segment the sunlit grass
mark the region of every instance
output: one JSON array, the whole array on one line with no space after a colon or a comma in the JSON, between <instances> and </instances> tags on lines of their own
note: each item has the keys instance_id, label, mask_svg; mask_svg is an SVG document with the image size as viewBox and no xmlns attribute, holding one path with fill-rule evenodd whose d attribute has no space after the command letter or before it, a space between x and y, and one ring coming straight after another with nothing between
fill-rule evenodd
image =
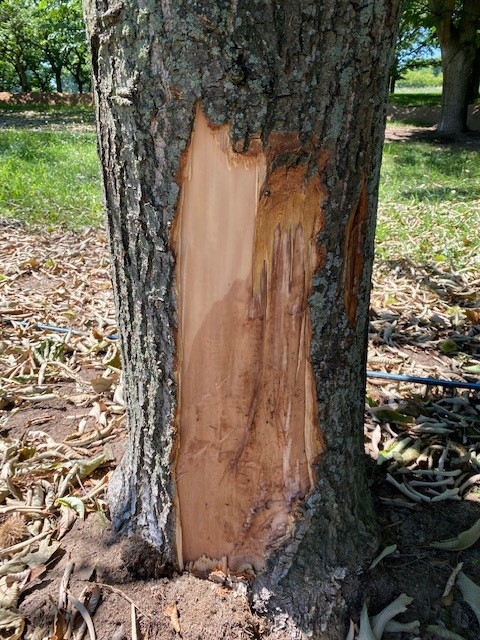
<instances>
[{"instance_id":1,"label":"sunlit grass","mask_svg":"<svg viewBox=\"0 0 480 640\"><path fill-rule=\"evenodd\" d=\"M400 90L396 91L395 94L390 94L388 98L389 103L401 107L441 107L441 90L437 92L433 90L417 89L410 87L404 91Z\"/></svg>"},{"instance_id":2,"label":"sunlit grass","mask_svg":"<svg viewBox=\"0 0 480 640\"><path fill-rule=\"evenodd\" d=\"M100 225L102 221L102 203L98 160L96 150L95 133L42 132L11 129L0 131L0 218L20 220L29 224L70 229L77 229L90 225Z\"/></svg>"},{"instance_id":3,"label":"sunlit grass","mask_svg":"<svg viewBox=\"0 0 480 640\"><path fill-rule=\"evenodd\" d=\"M418 87L412 86L400 86L398 84L395 90L395 95L400 94L412 95L415 94L420 96L423 95L441 95L442 91L442 87L441 84L437 86L431 86L427 87L419 86Z\"/></svg>"},{"instance_id":4,"label":"sunlit grass","mask_svg":"<svg viewBox=\"0 0 480 640\"><path fill-rule=\"evenodd\" d=\"M458 270L472 265L472 259L480 264L480 240L478 232L480 225L480 156L477 152L455 147L434 146L415 142L392 142L385 145L383 157L379 215L377 231L377 257L384 259L395 259L407 257L417 262L448 262Z\"/></svg>"}]
</instances>

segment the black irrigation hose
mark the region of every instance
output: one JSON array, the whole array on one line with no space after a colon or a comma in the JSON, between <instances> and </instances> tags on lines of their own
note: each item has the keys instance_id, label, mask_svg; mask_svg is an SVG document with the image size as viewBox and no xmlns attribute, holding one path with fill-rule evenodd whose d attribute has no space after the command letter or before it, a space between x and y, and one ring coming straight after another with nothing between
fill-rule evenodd
<instances>
[{"instance_id":1,"label":"black irrigation hose","mask_svg":"<svg viewBox=\"0 0 480 640\"><path fill-rule=\"evenodd\" d=\"M373 371L367 371L367 377L372 378L401 381L416 384L424 384L430 386L439 386L447 388L461 388L480 391L480 383L472 383L414 376ZM88 332L79 330L38 323L32 325L36 329L60 333L77 335L88 336ZM19 325L25 327L29 326L28 321L17 321L6 318L2 320L8 324ZM105 338L112 340L118 340L118 335L111 334Z\"/></svg>"}]
</instances>

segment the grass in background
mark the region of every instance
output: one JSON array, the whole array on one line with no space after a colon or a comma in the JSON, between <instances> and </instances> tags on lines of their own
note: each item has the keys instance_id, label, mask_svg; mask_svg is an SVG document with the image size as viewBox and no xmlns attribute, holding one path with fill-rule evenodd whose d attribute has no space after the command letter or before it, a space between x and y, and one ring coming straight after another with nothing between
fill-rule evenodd
<instances>
[{"instance_id":1,"label":"grass in background","mask_svg":"<svg viewBox=\"0 0 480 640\"><path fill-rule=\"evenodd\" d=\"M66 133L26 131L11 129L0 131L0 218L20 220L29 224L51 228L78 229L90 225L99 226L102 221L102 203L99 168L96 147L95 133Z\"/></svg>"},{"instance_id":2,"label":"grass in background","mask_svg":"<svg viewBox=\"0 0 480 640\"><path fill-rule=\"evenodd\" d=\"M472 265L472 259L480 262L478 231L480 227L480 154L458 147L435 146L414 142L394 142L385 144L381 179L379 221L377 233L377 256L381 259L395 259L406 256L417 262L451 262L457 269ZM45 228L79 229L87 225L100 226L103 222L101 189L95 137L93 132L36 131L11 128L0 130L0 218L14 219ZM72 114L72 107L67 107L67 114Z\"/></svg>"},{"instance_id":3,"label":"grass in background","mask_svg":"<svg viewBox=\"0 0 480 640\"><path fill-rule=\"evenodd\" d=\"M385 145L383 157L379 215L377 231L377 257L381 259L396 259L407 256L417 263L448 262L456 269L472 267L472 258L480 267L480 240L477 232L480 227L480 184L478 180L480 172L480 156L477 152L454 147L441 147L418 143L393 142Z\"/></svg>"},{"instance_id":4,"label":"grass in background","mask_svg":"<svg viewBox=\"0 0 480 640\"><path fill-rule=\"evenodd\" d=\"M88 119L94 119L94 107L90 105L80 104L76 105L60 104L24 103L20 104L14 104L3 101L0 101L0 113L18 113L29 112L53 115L74 116L82 116Z\"/></svg>"},{"instance_id":5,"label":"grass in background","mask_svg":"<svg viewBox=\"0 0 480 640\"><path fill-rule=\"evenodd\" d=\"M417 92L409 90L408 92L397 92L394 94L390 94L388 100L390 104L402 107L441 107L441 93L436 93L428 92L423 88Z\"/></svg>"}]
</instances>

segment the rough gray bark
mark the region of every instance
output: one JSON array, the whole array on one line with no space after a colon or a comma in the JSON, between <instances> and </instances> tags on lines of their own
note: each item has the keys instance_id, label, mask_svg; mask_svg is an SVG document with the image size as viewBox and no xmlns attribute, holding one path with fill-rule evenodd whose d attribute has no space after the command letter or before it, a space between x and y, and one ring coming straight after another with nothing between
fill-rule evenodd
<instances>
[{"instance_id":1,"label":"rough gray bark","mask_svg":"<svg viewBox=\"0 0 480 640\"><path fill-rule=\"evenodd\" d=\"M480 3L476 0L429 0L430 8L436 21L436 29L440 44L443 75L442 106L440 121L436 131L446 134L453 134L467 131L467 120L471 79L474 68L476 52L476 41L480 24Z\"/></svg>"},{"instance_id":2,"label":"rough gray bark","mask_svg":"<svg viewBox=\"0 0 480 640\"><path fill-rule=\"evenodd\" d=\"M129 431L128 450L112 481L108 496L114 525L121 533L137 533L160 552L164 566L177 566L174 460L176 447L177 377L177 303L174 286L176 257L172 245L172 230L178 210L182 158L188 146L198 103L213 126L231 125L231 147L238 153L248 152L251 140L260 140L268 153L269 168L305 166L304 175L317 177L325 194L323 227L316 240L324 260L309 284L309 305L312 322L311 357L316 389L319 422L326 450L316 466L316 486L298 506L293 534L268 557L266 570L256 577L252 589L257 609L273 612L280 637L343 638L346 608L356 599L357 572L375 547L374 523L363 467L363 417L368 306L380 161L385 119L384 109L399 0L367 0L361 4L347 0L264 2L177 1L85 0L85 15L91 46L101 156L119 327L122 343ZM280 133L298 142L276 152L272 141Z\"/></svg>"}]
</instances>

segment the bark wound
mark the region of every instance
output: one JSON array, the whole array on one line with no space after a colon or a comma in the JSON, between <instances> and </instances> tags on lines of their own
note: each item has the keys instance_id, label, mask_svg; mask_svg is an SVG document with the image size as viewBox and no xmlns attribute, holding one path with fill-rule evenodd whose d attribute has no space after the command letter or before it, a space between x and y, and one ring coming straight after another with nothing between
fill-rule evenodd
<instances>
[{"instance_id":1,"label":"bark wound","mask_svg":"<svg viewBox=\"0 0 480 640\"><path fill-rule=\"evenodd\" d=\"M313 465L323 449L316 405L316 396L310 357L311 325L308 298L312 276L320 261L315 241L322 224L322 194L317 178L306 179L306 164L272 169L271 158L276 155L273 136L266 153L259 150L240 155L230 148L228 127L213 129L199 109L181 178L181 197L174 239L177 258L177 291L179 307L178 356L179 403L177 416L178 440L175 471L177 490L177 544L180 561L195 569L208 568L218 561L232 571L263 568L270 550L282 542L291 531L299 502L309 493L315 482Z\"/></svg>"},{"instance_id":2,"label":"bark wound","mask_svg":"<svg viewBox=\"0 0 480 640\"><path fill-rule=\"evenodd\" d=\"M345 244L344 296L344 301L347 314L351 326L355 326L358 302L359 288L364 262L364 257L363 253L364 241L365 224L368 214L368 193L366 184L365 182L362 188L357 206L349 218L346 229Z\"/></svg>"}]
</instances>

